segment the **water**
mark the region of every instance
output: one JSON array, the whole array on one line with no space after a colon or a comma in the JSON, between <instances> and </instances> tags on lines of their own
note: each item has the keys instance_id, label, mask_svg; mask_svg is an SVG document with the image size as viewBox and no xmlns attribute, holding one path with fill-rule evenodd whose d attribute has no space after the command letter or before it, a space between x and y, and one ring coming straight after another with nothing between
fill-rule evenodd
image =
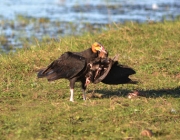
<instances>
[{"instance_id":1,"label":"water","mask_svg":"<svg viewBox=\"0 0 180 140\"><path fill-rule=\"evenodd\" d=\"M92 30L97 30L104 25L115 22L116 23L122 23L126 21L145 22L152 20L157 22L161 21L165 18L168 20L173 20L176 16L180 15L180 0L141 0L143 1L135 0L71 0L2 0L0 3L0 34L1 48L7 49L7 48L11 49L13 47L17 48L22 47L24 42L30 42L31 38L36 38L40 40L47 37L60 38L65 35L73 34L74 35L81 33L84 30L89 30L88 27Z\"/></svg>"},{"instance_id":2,"label":"water","mask_svg":"<svg viewBox=\"0 0 180 140\"><path fill-rule=\"evenodd\" d=\"M69 22L77 22L102 23L121 22L127 20L138 21L142 22L147 20L148 17L153 20L160 21L164 15L165 16L171 15L175 16L180 14L180 0L141 0L143 1L135 0L78 0L38 0L40 1L34 0L3 0L0 4L0 15L8 19L15 19L16 15L22 15L30 17L34 17L38 18L42 17L51 19L52 21L55 20Z\"/></svg>"}]
</instances>

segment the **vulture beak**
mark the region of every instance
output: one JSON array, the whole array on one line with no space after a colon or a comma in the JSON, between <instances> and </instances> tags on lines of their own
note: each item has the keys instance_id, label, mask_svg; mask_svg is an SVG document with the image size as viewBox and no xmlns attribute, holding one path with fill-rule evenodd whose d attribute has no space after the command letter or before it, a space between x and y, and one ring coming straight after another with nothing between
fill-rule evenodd
<instances>
[{"instance_id":1,"label":"vulture beak","mask_svg":"<svg viewBox=\"0 0 180 140\"><path fill-rule=\"evenodd\" d=\"M92 46L92 50L94 53L98 53L96 52L98 51L102 53L107 54L109 53L105 50L104 46L97 42L95 42Z\"/></svg>"},{"instance_id":2,"label":"vulture beak","mask_svg":"<svg viewBox=\"0 0 180 140\"><path fill-rule=\"evenodd\" d=\"M107 54L107 52L103 46L101 44L101 46L99 51L104 53Z\"/></svg>"}]
</instances>

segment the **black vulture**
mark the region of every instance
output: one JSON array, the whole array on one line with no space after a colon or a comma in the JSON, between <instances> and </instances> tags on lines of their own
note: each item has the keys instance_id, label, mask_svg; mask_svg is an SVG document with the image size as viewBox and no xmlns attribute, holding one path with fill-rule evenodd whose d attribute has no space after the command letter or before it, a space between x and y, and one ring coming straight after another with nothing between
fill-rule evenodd
<instances>
[{"instance_id":1,"label":"black vulture","mask_svg":"<svg viewBox=\"0 0 180 140\"><path fill-rule=\"evenodd\" d=\"M82 85L83 93L83 97L84 101L86 99L85 95L86 85L86 78L85 76L89 70L89 62L90 62L99 57L100 58L104 58L108 57L108 53L105 49L100 43L96 42L94 43L93 43L92 47L88 49L81 52L66 52L59 57L58 59L53 61L47 68L43 69L40 70L37 75L38 78L42 78L46 77L48 81L52 81L63 78L68 79L70 83L70 101L74 102L74 96L73 98L74 92L74 86L76 81L80 81Z\"/></svg>"}]
</instances>

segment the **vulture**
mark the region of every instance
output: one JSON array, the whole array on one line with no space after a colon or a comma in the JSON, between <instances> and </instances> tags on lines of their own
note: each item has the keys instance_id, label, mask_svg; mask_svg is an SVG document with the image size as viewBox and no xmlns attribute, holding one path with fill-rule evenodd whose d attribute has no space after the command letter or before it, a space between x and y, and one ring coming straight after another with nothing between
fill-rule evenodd
<instances>
[{"instance_id":1,"label":"vulture","mask_svg":"<svg viewBox=\"0 0 180 140\"><path fill-rule=\"evenodd\" d=\"M108 57L108 53L105 49L104 46L97 42L96 42L94 43L93 43L91 48L88 48L88 49L81 52L67 52L63 53L60 57L52 62L47 68L43 69L40 70L37 75L38 78L47 78L48 81L52 81L57 80L63 78L69 80L70 84L70 101L74 102L74 96L73 98L74 92L74 90L75 82L80 81L81 83L82 88L83 92L83 100L86 100L85 92L87 85L86 83L87 79L85 75L87 74L90 69L91 68L89 63L93 61L97 58L101 58L104 59Z\"/></svg>"}]
</instances>

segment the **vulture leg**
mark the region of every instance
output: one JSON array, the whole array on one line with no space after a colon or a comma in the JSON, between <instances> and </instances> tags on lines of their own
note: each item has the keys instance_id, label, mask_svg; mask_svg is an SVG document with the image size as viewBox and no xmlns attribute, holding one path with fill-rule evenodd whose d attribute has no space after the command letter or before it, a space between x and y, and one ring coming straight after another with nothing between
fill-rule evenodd
<instances>
[{"instance_id":1,"label":"vulture leg","mask_svg":"<svg viewBox=\"0 0 180 140\"><path fill-rule=\"evenodd\" d=\"M74 78L70 80L70 101L73 102L74 102L74 89L75 83L77 79L75 78ZM85 94L86 87L85 82L86 84L86 80L84 77L81 81L82 86L81 84L83 93L82 96L83 94L83 100L86 100L86 94L85 96L86 92Z\"/></svg>"},{"instance_id":2,"label":"vulture leg","mask_svg":"<svg viewBox=\"0 0 180 140\"><path fill-rule=\"evenodd\" d=\"M74 88L76 80L75 78L73 79L71 79L70 82L70 101L73 102L74 102Z\"/></svg>"},{"instance_id":3,"label":"vulture leg","mask_svg":"<svg viewBox=\"0 0 180 140\"><path fill-rule=\"evenodd\" d=\"M86 79L82 79L84 80L81 80L81 84L83 93L82 96L83 96L83 100L86 100L86 92L85 91L87 86L86 81Z\"/></svg>"},{"instance_id":4,"label":"vulture leg","mask_svg":"<svg viewBox=\"0 0 180 140\"><path fill-rule=\"evenodd\" d=\"M71 89L70 87L70 101L73 102L74 102L74 89Z\"/></svg>"},{"instance_id":5,"label":"vulture leg","mask_svg":"<svg viewBox=\"0 0 180 140\"><path fill-rule=\"evenodd\" d=\"M83 90L83 100L86 100L86 93L84 89Z\"/></svg>"}]
</instances>

